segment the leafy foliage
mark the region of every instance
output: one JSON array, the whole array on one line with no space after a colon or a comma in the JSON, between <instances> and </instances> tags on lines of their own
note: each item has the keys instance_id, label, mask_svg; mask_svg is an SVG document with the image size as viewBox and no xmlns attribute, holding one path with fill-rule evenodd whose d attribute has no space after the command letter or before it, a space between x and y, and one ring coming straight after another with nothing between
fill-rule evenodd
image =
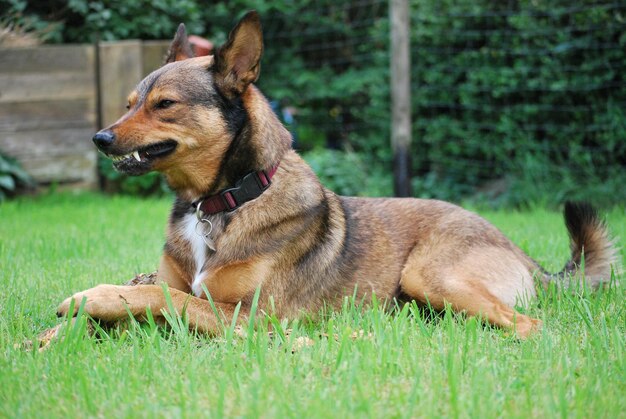
<instances>
[{"instance_id":1,"label":"leafy foliage","mask_svg":"<svg viewBox=\"0 0 626 419\"><path fill-rule=\"evenodd\" d=\"M414 195L455 200L478 196L489 198L494 205L524 205L537 200L555 205L571 195L609 205L626 201L626 189L619 186L626 182L626 82L623 75L626 67L626 27L623 22L626 5L614 3L552 1L494 2L487 0L411 1L412 42L413 142ZM198 0L128 0L75 0L25 3L21 0L0 0L0 4L20 8L22 15L63 22L63 41L89 41L97 31L102 39L129 38L170 38L178 21L185 21L191 31L222 43L235 20L251 8L262 14L266 47L260 87L273 100L296 109L298 144L303 151L314 150L310 161L320 161L318 148L348 149L347 163L356 155L367 169L391 178L389 71L389 35L388 4L386 0L295 2L288 0L236 0L202 5ZM338 185L338 175L320 173L341 191L374 194L366 185ZM378 183L387 186L382 193L391 194L390 178ZM330 164L320 170L336 170ZM342 155L328 152L336 160Z\"/></svg>"},{"instance_id":2,"label":"leafy foliage","mask_svg":"<svg viewBox=\"0 0 626 419\"><path fill-rule=\"evenodd\" d=\"M623 23L624 6L583 1L573 8L570 2L522 2L516 5L471 0L434 2L420 0L411 2L412 25L413 143L414 193L418 196L446 199L488 198L493 205L523 206L536 201L555 206L567 198L587 199L605 205L626 201L626 189L619 186L626 181L626 120L623 109L626 104L626 83L619 69L626 67L626 28ZM260 82L265 94L298 108L299 143L304 150L326 144L352 150L343 157L347 167L357 154L364 167L391 176L391 154L389 144L389 56L387 3L374 1L341 3L323 2L314 8L272 1L263 5L266 42L265 75ZM307 160L318 164L321 178L340 192L375 195L365 184L341 179L338 155L316 151ZM225 22L252 5L244 0L223 5ZM391 180L379 183L388 185L385 194L391 193Z\"/></svg>"},{"instance_id":3,"label":"leafy foliage","mask_svg":"<svg viewBox=\"0 0 626 419\"><path fill-rule=\"evenodd\" d=\"M118 193L144 196L151 195L162 195L168 193L169 189L165 181L157 172L153 172L140 176L129 176L116 171L113 167L112 161L108 159L99 158L98 163L99 171L104 181L105 190Z\"/></svg>"},{"instance_id":4,"label":"leafy foliage","mask_svg":"<svg viewBox=\"0 0 626 419\"><path fill-rule=\"evenodd\" d=\"M184 20L193 33L200 33L204 32L200 3L195 0L103 0L99 1L81 0L51 0L43 2L29 2L25 0L0 0L0 8L8 11L7 15L19 20L37 21L40 26L44 21L58 22L55 33L45 40L53 42L93 42L97 36L103 40L130 39L134 38L147 39L157 39L170 38L179 23Z\"/></svg>"},{"instance_id":5,"label":"leafy foliage","mask_svg":"<svg viewBox=\"0 0 626 419\"><path fill-rule=\"evenodd\" d=\"M367 166L362 154L318 148L304 154L306 161L318 175L322 184L339 194L350 196L362 195L375 196L387 196L391 187L391 179L380 170L376 168L372 169Z\"/></svg>"},{"instance_id":6,"label":"leafy foliage","mask_svg":"<svg viewBox=\"0 0 626 419\"><path fill-rule=\"evenodd\" d=\"M412 33L415 90L414 103L415 122L414 137L421 147L415 163L421 173L435 177L435 185L441 181L474 188L486 180L502 178L508 182L508 190L495 199L500 204L522 205L530 201L543 200L553 205L571 196L607 203L626 201L625 189L617 186L625 181L626 130L623 107L626 102L625 81L619 69L626 65L624 45L626 32L618 5L578 2L574 8L571 2L521 2L516 5L469 1L447 1L432 3L423 1L416 4L413 11L415 29Z\"/></svg>"},{"instance_id":7,"label":"leafy foliage","mask_svg":"<svg viewBox=\"0 0 626 419\"><path fill-rule=\"evenodd\" d=\"M14 159L0 153L0 202L1 202L16 194L22 188L34 185L34 182L28 173L24 171L19 163Z\"/></svg>"},{"instance_id":8,"label":"leafy foliage","mask_svg":"<svg viewBox=\"0 0 626 419\"><path fill-rule=\"evenodd\" d=\"M0 17L0 27L7 32L13 33L21 37L29 38L27 45L32 45L41 42L63 42L63 24L55 19L50 19L46 14L34 13L29 9L29 2L25 0L0 0L0 10L2 10ZM11 44L7 36L0 36L0 44ZM14 44L18 46L21 44Z\"/></svg>"}]
</instances>

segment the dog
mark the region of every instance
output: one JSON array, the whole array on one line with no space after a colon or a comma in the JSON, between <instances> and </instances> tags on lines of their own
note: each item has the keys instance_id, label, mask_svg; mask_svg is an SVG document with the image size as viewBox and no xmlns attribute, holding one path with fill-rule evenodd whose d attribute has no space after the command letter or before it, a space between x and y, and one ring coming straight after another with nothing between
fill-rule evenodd
<instances>
[{"instance_id":1,"label":"dog","mask_svg":"<svg viewBox=\"0 0 626 419\"><path fill-rule=\"evenodd\" d=\"M516 304L526 305L537 293L537 287L564 286L571 280L597 287L609 280L618 256L606 226L592 206L584 203L566 203L564 216L571 241L571 259L560 273L549 274L486 220L455 205L441 201L409 198L362 198L338 196L321 185L313 171L291 147L291 135L278 120L264 96L253 84L259 77L263 43L259 15L253 11L243 17L213 56L193 57L184 26L180 25L169 49L165 64L142 80L128 98L128 113L92 138L99 150L114 161L116 170L133 176L153 171L161 172L176 195L169 219L166 242L154 284L140 284L135 286L101 285L73 295L59 306L58 315L66 316L84 300L84 309L92 318L110 322L132 315L145 319L147 308L158 318L167 307L166 290L177 313L186 313L190 328L206 334L219 334L221 323L229 324L239 307L238 321L248 320L256 292L260 309L283 318L318 312L323 306L339 308L347 295L365 299L412 301L441 311L448 304L453 310L474 316L526 338L541 327L541 321L515 311Z\"/></svg>"}]
</instances>

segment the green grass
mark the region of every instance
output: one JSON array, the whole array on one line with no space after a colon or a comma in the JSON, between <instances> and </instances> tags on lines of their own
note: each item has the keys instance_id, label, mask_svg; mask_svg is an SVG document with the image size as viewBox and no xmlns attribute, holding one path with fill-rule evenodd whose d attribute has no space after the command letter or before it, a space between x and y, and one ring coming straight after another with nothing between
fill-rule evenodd
<instances>
[{"instance_id":1,"label":"green grass","mask_svg":"<svg viewBox=\"0 0 626 419\"><path fill-rule=\"evenodd\" d=\"M256 334L215 339L196 337L173 328L169 331L149 326L135 327L111 337L83 338L81 323L46 352L28 352L13 346L56 324L55 309L59 302L72 293L103 282L122 283L136 273L156 270L163 241L169 201L67 194L20 200L0 206L0 417L65 417L69 416L140 417L244 416L249 417L421 417L430 415L460 417L626 417L626 315L624 286L590 295L548 294L526 311L544 321L542 333L526 342L517 341L502 331L446 312L442 317L428 320L410 306L392 316L377 306L362 311L348 303L343 311L325 314L322 320L291 322L292 334L270 338L265 332L270 321L287 328L275 319L262 319ZM568 257L568 243L560 214L538 209L528 212L490 212L482 213L532 256L553 271L559 270ZM626 237L626 213L622 207L607 214L611 230L617 236ZM292 353L293 344L301 337L309 337L313 343ZM353 333L363 330L365 335L354 340Z\"/></svg>"}]
</instances>

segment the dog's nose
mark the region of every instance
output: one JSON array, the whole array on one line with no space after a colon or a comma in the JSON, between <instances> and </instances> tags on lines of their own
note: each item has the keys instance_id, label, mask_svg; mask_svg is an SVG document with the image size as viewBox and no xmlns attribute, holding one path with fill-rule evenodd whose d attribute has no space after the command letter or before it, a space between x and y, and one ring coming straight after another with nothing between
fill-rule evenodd
<instances>
[{"instance_id":1,"label":"dog's nose","mask_svg":"<svg viewBox=\"0 0 626 419\"><path fill-rule=\"evenodd\" d=\"M95 134L92 140L99 149L103 150L111 146L115 140L115 136L113 132L105 129L100 131Z\"/></svg>"}]
</instances>

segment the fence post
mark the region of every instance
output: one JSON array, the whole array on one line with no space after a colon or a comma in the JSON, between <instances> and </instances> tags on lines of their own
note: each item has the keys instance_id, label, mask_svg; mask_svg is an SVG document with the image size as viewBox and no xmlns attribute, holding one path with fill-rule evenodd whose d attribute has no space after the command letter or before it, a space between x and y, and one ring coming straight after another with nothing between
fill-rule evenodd
<instances>
[{"instance_id":1,"label":"fence post","mask_svg":"<svg viewBox=\"0 0 626 419\"><path fill-rule=\"evenodd\" d=\"M391 100L392 104L391 137L393 154L394 178L394 192L396 196L402 197L411 196L410 161L411 126L410 45L410 16L408 0L390 0L390 29L391 43L390 66Z\"/></svg>"},{"instance_id":2,"label":"fence post","mask_svg":"<svg viewBox=\"0 0 626 419\"><path fill-rule=\"evenodd\" d=\"M103 42L98 43L99 53L100 97L99 101L100 111L100 123L105 127L113 123L124 114L128 95L142 78L142 43L138 40Z\"/></svg>"}]
</instances>

